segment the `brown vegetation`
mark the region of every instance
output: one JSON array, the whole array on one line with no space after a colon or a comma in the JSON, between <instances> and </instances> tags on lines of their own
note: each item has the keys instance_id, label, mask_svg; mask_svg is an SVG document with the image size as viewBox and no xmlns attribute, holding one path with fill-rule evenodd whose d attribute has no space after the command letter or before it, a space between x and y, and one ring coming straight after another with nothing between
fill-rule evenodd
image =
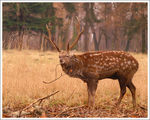
<instances>
[{"instance_id":1,"label":"brown vegetation","mask_svg":"<svg viewBox=\"0 0 150 120\"><path fill-rule=\"evenodd\" d=\"M2 71L3 79L2 84L3 82L2 88L3 112L6 107L13 111L19 110L25 107L34 101L49 94L55 92L53 91L59 90L60 92L44 102L42 107L46 110L46 115L43 117L105 117L147 117L148 95L148 58L146 54L140 54L130 53L139 61L139 69L135 75L133 79L133 83L134 83L137 89L137 102L138 106L136 111L132 110L132 99L130 91L127 88L127 92L125 95L120 107L118 108L113 108L116 101L119 96L120 89L118 81L110 80L111 79L99 81L98 88L96 94L96 107L94 112L89 112L87 107L83 107L68 109L68 112L66 109L69 107L85 105L87 101L87 91L86 84L81 81L80 79L72 78L66 75L63 76L58 80L50 84L44 84L43 81L50 81L55 79L55 68L57 64L59 64L58 54L54 52L48 52L24 51L20 52L13 50L8 50L3 52L3 58L2 60L3 64ZM61 67L57 67L57 77L62 73ZM60 113L64 110L66 110L61 115ZM38 117L36 116L27 116L30 117Z\"/></svg>"}]
</instances>

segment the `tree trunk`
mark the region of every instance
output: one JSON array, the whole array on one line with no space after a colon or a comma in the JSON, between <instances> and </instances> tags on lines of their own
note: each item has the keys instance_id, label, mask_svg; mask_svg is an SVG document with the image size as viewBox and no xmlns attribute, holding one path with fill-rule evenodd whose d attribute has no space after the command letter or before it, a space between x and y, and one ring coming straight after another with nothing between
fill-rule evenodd
<instances>
[{"instance_id":1,"label":"tree trunk","mask_svg":"<svg viewBox=\"0 0 150 120\"><path fill-rule=\"evenodd\" d=\"M2 41L3 39L2 44L2 48L4 49L8 49L9 39L9 34L11 33L4 31L3 32L3 36Z\"/></svg>"},{"instance_id":2,"label":"tree trunk","mask_svg":"<svg viewBox=\"0 0 150 120\"><path fill-rule=\"evenodd\" d=\"M127 44L125 50L126 51L130 50L129 49L130 44L131 40L131 38L132 37L128 36Z\"/></svg>"},{"instance_id":3,"label":"tree trunk","mask_svg":"<svg viewBox=\"0 0 150 120\"><path fill-rule=\"evenodd\" d=\"M145 28L143 28L142 31L142 53L146 53L146 40L145 37L146 39L145 34Z\"/></svg>"},{"instance_id":4,"label":"tree trunk","mask_svg":"<svg viewBox=\"0 0 150 120\"><path fill-rule=\"evenodd\" d=\"M85 35L84 42L84 50L82 51L88 51L89 39L89 31L88 33L89 27L87 23L85 26L84 37Z\"/></svg>"},{"instance_id":5,"label":"tree trunk","mask_svg":"<svg viewBox=\"0 0 150 120\"><path fill-rule=\"evenodd\" d=\"M44 42L43 33L41 31L40 42L40 51L44 51Z\"/></svg>"},{"instance_id":6,"label":"tree trunk","mask_svg":"<svg viewBox=\"0 0 150 120\"><path fill-rule=\"evenodd\" d=\"M23 39L24 31L23 30L19 30L18 33L19 36L18 41L18 50L22 50L23 44Z\"/></svg>"},{"instance_id":7,"label":"tree trunk","mask_svg":"<svg viewBox=\"0 0 150 120\"><path fill-rule=\"evenodd\" d=\"M93 37L94 44L95 48L95 51L99 51L99 47L102 35L102 31L101 33L99 29L99 35L97 36L99 36L97 40L95 29L94 31L94 28L90 28L92 29Z\"/></svg>"},{"instance_id":8,"label":"tree trunk","mask_svg":"<svg viewBox=\"0 0 150 120\"><path fill-rule=\"evenodd\" d=\"M23 15L20 14L22 14L21 11L20 7L20 3L16 3L17 9L16 13L17 19L18 35L18 44L17 42L18 45L17 46L18 50L22 50L23 38L24 33L23 26L22 26L18 23L21 21L23 21Z\"/></svg>"}]
</instances>

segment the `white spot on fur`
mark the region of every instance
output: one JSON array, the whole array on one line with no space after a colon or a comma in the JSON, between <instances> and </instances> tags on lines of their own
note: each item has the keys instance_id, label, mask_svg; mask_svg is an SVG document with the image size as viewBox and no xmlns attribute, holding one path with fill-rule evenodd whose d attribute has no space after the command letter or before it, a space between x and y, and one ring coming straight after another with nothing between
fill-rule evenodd
<instances>
[{"instance_id":1,"label":"white spot on fur","mask_svg":"<svg viewBox=\"0 0 150 120\"><path fill-rule=\"evenodd\" d=\"M109 60L112 61L111 57Z\"/></svg>"},{"instance_id":2,"label":"white spot on fur","mask_svg":"<svg viewBox=\"0 0 150 120\"><path fill-rule=\"evenodd\" d=\"M125 64L121 63L121 67L122 66Z\"/></svg>"},{"instance_id":3,"label":"white spot on fur","mask_svg":"<svg viewBox=\"0 0 150 120\"><path fill-rule=\"evenodd\" d=\"M132 61L133 65L135 63L133 59Z\"/></svg>"},{"instance_id":4,"label":"white spot on fur","mask_svg":"<svg viewBox=\"0 0 150 120\"><path fill-rule=\"evenodd\" d=\"M106 62L105 64L104 62L104 66L107 66Z\"/></svg>"},{"instance_id":5,"label":"white spot on fur","mask_svg":"<svg viewBox=\"0 0 150 120\"><path fill-rule=\"evenodd\" d=\"M91 55L95 56L100 56L102 54L100 53L96 53Z\"/></svg>"},{"instance_id":6,"label":"white spot on fur","mask_svg":"<svg viewBox=\"0 0 150 120\"><path fill-rule=\"evenodd\" d=\"M126 58L124 58L124 61L126 61Z\"/></svg>"},{"instance_id":7,"label":"white spot on fur","mask_svg":"<svg viewBox=\"0 0 150 120\"><path fill-rule=\"evenodd\" d=\"M131 61L128 61L129 66L131 63Z\"/></svg>"},{"instance_id":8,"label":"white spot on fur","mask_svg":"<svg viewBox=\"0 0 150 120\"><path fill-rule=\"evenodd\" d=\"M113 57L112 59L115 61L116 59Z\"/></svg>"},{"instance_id":9,"label":"white spot on fur","mask_svg":"<svg viewBox=\"0 0 150 120\"><path fill-rule=\"evenodd\" d=\"M126 68L128 68L128 65L126 63Z\"/></svg>"},{"instance_id":10,"label":"white spot on fur","mask_svg":"<svg viewBox=\"0 0 150 120\"><path fill-rule=\"evenodd\" d=\"M100 61L95 61L96 64L100 63L98 62Z\"/></svg>"},{"instance_id":11,"label":"white spot on fur","mask_svg":"<svg viewBox=\"0 0 150 120\"><path fill-rule=\"evenodd\" d=\"M110 59L108 58L110 57L106 56L106 61Z\"/></svg>"},{"instance_id":12,"label":"white spot on fur","mask_svg":"<svg viewBox=\"0 0 150 120\"><path fill-rule=\"evenodd\" d=\"M119 62L119 60L120 59L116 58L116 62Z\"/></svg>"},{"instance_id":13,"label":"white spot on fur","mask_svg":"<svg viewBox=\"0 0 150 120\"><path fill-rule=\"evenodd\" d=\"M109 65L112 65L111 61L110 63L109 61Z\"/></svg>"},{"instance_id":14,"label":"white spot on fur","mask_svg":"<svg viewBox=\"0 0 150 120\"><path fill-rule=\"evenodd\" d=\"M101 66L101 69L104 69L104 66Z\"/></svg>"},{"instance_id":15,"label":"white spot on fur","mask_svg":"<svg viewBox=\"0 0 150 120\"><path fill-rule=\"evenodd\" d=\"M93 55L91 54L88 56L93 57Z\"/></svg>"},{"instance_id":16,"label":"white spot on fur","mask_svg":"<svg viewBox=\"0 0 150 120\"><path fill-rule=\"evenodd\" d=\"M124 70L127 68L123 67L123 71Z\"/></svg>"}]
</instances>

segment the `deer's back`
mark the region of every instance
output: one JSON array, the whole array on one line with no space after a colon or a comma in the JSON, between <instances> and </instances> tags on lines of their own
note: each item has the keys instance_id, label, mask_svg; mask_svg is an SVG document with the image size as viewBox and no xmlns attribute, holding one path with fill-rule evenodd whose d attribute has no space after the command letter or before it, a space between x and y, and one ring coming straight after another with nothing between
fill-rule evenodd
<instances>
[{"instance_id":1,"label":"deer's back","mask_svg":"<svg viewBox=\"0 0 150 120\"><path fill-rule=\"evenodd\" d=\"M82 60L83 66L82 65L83 72L83 76L88 78L99 79L109 78L116 79L120 76L121 77L132 77L137 70L138 68L138 63L136 59L128 53L127 52L119 51L108 51L104 52L91 52L85 53L81 55L77 56Z\"/></svg>"}]
</instances>

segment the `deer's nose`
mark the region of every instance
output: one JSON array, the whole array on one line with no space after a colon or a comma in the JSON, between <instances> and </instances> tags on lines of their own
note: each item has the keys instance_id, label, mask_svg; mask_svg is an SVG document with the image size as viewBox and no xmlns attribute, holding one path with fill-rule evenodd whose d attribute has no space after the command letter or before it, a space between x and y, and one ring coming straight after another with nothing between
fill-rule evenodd
<instances>
[{"instance_id":1,"label":"deer's nose","mask_svg":"<svg viewBox=\"0 0 150 120\"><path fill-rule=\"evenodd\" d=\"M60 58L60 62L64 62L61 60Z\"/></svg>"},{"instance_id":2,"label":"deer's nose","mask_svg":"<svg viewBox=\"0 0 150 120\"><path fill-rule=\"evenodd\" d=\"M60 58L60 63L63 64L65 62L61 59Z\"/></svg>"}]
</instances>

